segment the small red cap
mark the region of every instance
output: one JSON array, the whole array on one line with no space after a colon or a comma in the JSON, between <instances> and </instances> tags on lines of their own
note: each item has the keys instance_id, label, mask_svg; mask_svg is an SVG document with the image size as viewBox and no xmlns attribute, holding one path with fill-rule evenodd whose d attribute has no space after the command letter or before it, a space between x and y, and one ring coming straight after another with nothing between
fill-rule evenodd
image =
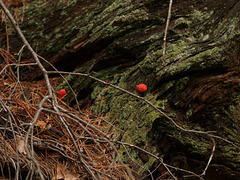
<instances>
[{"instance_id":1,"label":"small red cap","mask_svg":"<svg viewBox=\"0 0 240 180\"><path fill-rule=\"evenodd\" d=\"M61 89L58 93L58 98L62 99L66 94L66 90L65 89Z\"/></svg>"},{"instance_id":2,"label":"small red cap","mask_svg":"<svg viewBox=\"0 0 240 180\"><path fill-rule=\"evenodd\" d=\"M140 84L136 86L137 91L141 93L148 91L147 90L147 86L144 84Z\"/></svg>"}]
</instances>

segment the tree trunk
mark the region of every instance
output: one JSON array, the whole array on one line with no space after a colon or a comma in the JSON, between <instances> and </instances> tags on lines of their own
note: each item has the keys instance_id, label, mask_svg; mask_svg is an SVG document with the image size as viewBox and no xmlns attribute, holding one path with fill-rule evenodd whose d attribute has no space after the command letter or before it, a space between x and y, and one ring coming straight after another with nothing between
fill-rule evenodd
<instances>
[{"instance_id":1,"label":"tree trunk","mask_svg":"<svg viewBox=\"0 0 240 180\"><path fill-rule=\"evenodd\" d=\"M239 131L240 109L239 67L240 53L240 0L197 0L181 0L173 1L170 24L167 34L166 55L164 60L162 56L163 39L168 10L169 0L96 0L50 1L36 0L26 6L24 20L21 28L28 39L39 54L60 70L89 73L95 77L113 84L143 97L159 108L183 128L202 131L213 131L215 135L232 142L236 146L216 137L216 149L211 163L206 174L205 179L239 179L240 157L239 151L240 141ZM85 77L70 75L67 79L77 94L79 102L84 106L88 103L94 102L93 110L97 113L104 113L112 116L112 123L123 131L116 132L113 138L137 145L162 158L168 164L200 174L204 170L212 151L212 141L207 135L182 131L178 128L168 119L151 107L145 102L111 87L103 85ZM153 170L157 167L158 162L141 151L130 149L131 157L148 169ZM147 84L148 88L147 92L141 94L137 92L135 86L141 83ZM70 92L64 100L74 106L74 97ZM42 77L39 69L35 69L31 80ZM158 177L164 173L160 166L154 173L154 177ZM12 47L18 49L23 45L15 41L11 42ZM144 175L143 169L133 165L134 169ZM62 83L59 88L69 89L66 83ZM127 155L122 148L123 156L129 164ZM181 177L185 174L176 170L177 177ZM50 70L52 66L43 62L44 66ZM25 69L23 73L29 76L29 72Z\"/></svg>"}]
</instances>

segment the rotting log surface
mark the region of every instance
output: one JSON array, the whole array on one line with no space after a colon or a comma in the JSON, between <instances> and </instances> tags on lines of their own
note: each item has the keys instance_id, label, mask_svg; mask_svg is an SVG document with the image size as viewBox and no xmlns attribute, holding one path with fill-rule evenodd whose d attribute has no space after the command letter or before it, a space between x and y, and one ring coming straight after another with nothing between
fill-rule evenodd
<instances>
[{"instance_id":1,"label":"rotting log surface","mask_svg":"<svg viewBox=\"0 0 240 180\"><path fill-rule=\"evenodd\" d=\"M240 94L239 82L240 34L240 2L236 0L225 1L205 0L198 1L186 0L173 1L172 14L167 38L166 59L162 60L162 48L164 31L169 2L153 0L144 1L114 0L84 0L47 2L39 0L35 0L26 7L25 14L25 20L22 26L23 31L39 54L53 64L60 70L68 71L89 72L94 76L135 93L136 84L145 83L148 87L148 91L143 96L187 128L206 131L210 130L239 146L240 142L239 112L240 106L239 102ZM204 169L211 151L211 144L209 139L200 135L180 132L169 122L143 102L110 87L103 86L91 80L82 77L68 76L67 78L78 95L79 100L83 106L88 102L94 102L94 108L96 112L100 111L117 117L115 124L125 132L121 140L138 145L162 157L167 163L199 173ZM239 179L240 163L239 150L229 144L219 140L213 160L207 172L206 179ZM131 154L140 163L144 163L146 168L153 169L156 164L151 158L145 158L144 154L135 151ZM42 77L40 71L36 71L31 80ZM18 49L21 45L15 41L11 41L12 47ZM68 94L65 100L73 104L72 94ZM154 174L157 178L161 172L161 167ZM64 87L68 89L64 83L59 88ZM116 134L116 139L121 135ZM50 70L50 66L45 65ZM25 72L27 77L29 72Z\"/></svg>"}]
</instances>

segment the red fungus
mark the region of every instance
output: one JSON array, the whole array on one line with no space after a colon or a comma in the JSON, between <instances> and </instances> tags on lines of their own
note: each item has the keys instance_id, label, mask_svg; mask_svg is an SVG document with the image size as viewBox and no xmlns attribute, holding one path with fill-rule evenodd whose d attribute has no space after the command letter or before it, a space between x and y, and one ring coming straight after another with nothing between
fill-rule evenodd
<instances>
[{"instance_id":1,"label":"red fungus","mask_svg":"<svg viewBox=\"0 0 240 180\"><path fill-rule=\"evenodd\" d=\"M61 89L58 93L58 98L62 99L66 94L66 90L65 89Z\"/></svg>"},{"instance_id":2,"label":"red fungus","mask_svg":"<svg viewBox=\"0 0 240 180\"><path fill-rule=\"evenodd\" d=\"M147 86L144 84L140 84L136 86L137 91L141 93L148 91L147 90Z\"/></svg>"}]
</instances>

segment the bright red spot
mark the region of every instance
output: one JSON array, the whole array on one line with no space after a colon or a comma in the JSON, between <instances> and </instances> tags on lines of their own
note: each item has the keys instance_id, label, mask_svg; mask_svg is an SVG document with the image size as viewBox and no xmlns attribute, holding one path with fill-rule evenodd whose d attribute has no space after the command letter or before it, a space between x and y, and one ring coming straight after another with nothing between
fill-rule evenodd
<instances>
[{"instance_id":1,"label":"bright red spot","mask_svg":"<svg viewBox=\"0 0 240 180\"><path fill-rule=\"evenodd\" d=\"M147 90L147 86L144 84L140 84L136 86L137 91L141 93L148 91Z\"/></svg>"},{"instance_id":2,"label":"bright red spot","mask_svg":"<svg viewBox=\"0 0 240 180\"><path fill-rule=\"evenodd\" d=\"M66 94L66 90L65 89L61 89L58 93L58 98L62 99Z\"/></svg>"}]
</instances>

